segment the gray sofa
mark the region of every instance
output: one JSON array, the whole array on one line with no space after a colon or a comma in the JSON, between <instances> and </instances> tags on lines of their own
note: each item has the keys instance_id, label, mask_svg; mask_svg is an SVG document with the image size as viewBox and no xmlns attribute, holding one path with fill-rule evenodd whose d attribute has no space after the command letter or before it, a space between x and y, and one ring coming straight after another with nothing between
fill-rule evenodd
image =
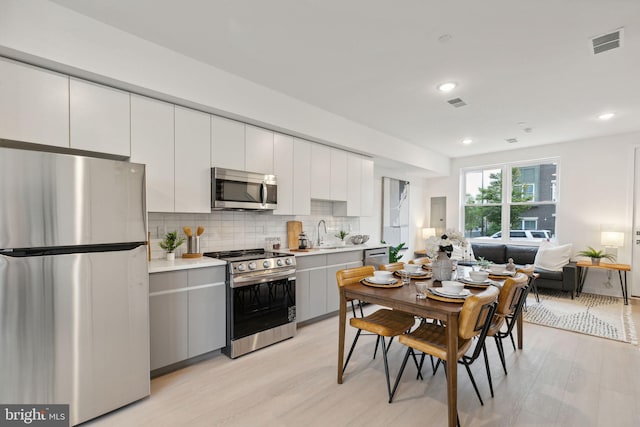
<instances>
[{"instance_id":1,"label":"gray sofa","mask_svg":"<svg viewBox=\"0 0 640 427\"><path fill-rule=\"evenodd\" d=\"M522 266L529 264L533 265L538 248L537 246L529 246L505 244L493 243L472 243L472 248L475 259L483 258L497 264L506 264L509 258L513 258L515 265ZM577 285L578 277L577 267L575 262L570 261L563 268L561 272L550 271L536 268L535 272L540 274L536 282L537 288L547 288L570 292L572 297ZM458 262L461 264L465 264L469 265L474 263L470 263Z\"/></svg>"}]
</instances>

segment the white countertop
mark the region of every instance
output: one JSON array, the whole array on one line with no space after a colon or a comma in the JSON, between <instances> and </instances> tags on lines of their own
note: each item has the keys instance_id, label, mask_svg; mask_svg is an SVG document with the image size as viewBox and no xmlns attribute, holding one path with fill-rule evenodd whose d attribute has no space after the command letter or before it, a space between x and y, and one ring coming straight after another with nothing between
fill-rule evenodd
<instances>
[{"instance_id":1,"label":"white countertop","mask_svg":"<svg viewBox=\"0 0 640 427\"><path fill-rule=\"evenodd\" d=\"M178 258L174 261L168 261L164 259L153 259L149 262L148 273L155 273L216 266L224 266L227 262L217 259L204 256L200 258ZM383 244L375 245L346 245L342 247L329 249L312 249L306 252L302 252L283 250L282 252L290 253L298 257L329 254L336 253L385 247L388 246Z\"/></svg>"},{"instance_id":2,"label":"white countertop","mask_svg":"<svg viewBox=\"0 0 640 427\"><path fill-rule=\"evenodd\" d=\"M204 256L200 258L178 258L174 261L168 261L164 259L153 259L149 262L148 271L149 273L153 273L173 271L188 269L218 266L222 266L226 265L226 262L218 259Z\"/></svg>"},{"instance_id":3,"label":"white countertop","mask_svg":"<svg viewBox=\"0 0 640 427\"><path fill-rule=\"evenodd\" d=\"M286 252L290 253L298 257L311 256L316 255L337 253L344 252L360 250L364 250L378 248L386 247L388 245L382 244L375 245L367 244L363 244L359 245L348 245L342 246L337 248L325 249L314 248L304 252L284 250Z\"/></svg>"}]
</instances>

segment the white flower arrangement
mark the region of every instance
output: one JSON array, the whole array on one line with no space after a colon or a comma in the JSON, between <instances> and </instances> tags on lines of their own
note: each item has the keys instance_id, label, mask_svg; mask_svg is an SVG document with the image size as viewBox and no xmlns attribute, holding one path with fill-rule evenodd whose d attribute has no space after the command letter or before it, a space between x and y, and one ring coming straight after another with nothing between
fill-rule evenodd
<instances>
[{"instance_id":1,"label":"white flower arrangement","mask_svg":"<svg viewBox=\"0 0 640 427\"><path fill-rule=\"evenodd\" d=\"M438 251L443 251L449 254L453 251L453 246L459 246L463 248L467 246L467 240L463 234L453 229L448 229L439 237L433 236L428 238L426 241L426 252L429 257L434 257Z\"/></svg>"}]
</instances>

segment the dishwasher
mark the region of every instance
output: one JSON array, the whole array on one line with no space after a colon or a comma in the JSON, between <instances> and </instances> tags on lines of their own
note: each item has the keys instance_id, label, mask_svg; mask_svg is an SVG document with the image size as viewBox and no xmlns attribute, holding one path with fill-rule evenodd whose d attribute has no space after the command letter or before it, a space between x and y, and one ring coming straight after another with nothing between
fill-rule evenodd
<instances>
[{"instance_id":1,"label":"dishwasher","mask_svg":"<svg viewBox=\"0 0 640 427\"><path fill-rule=\"evenodd\" d=\"M380 247L382 248L368 249L364 251L364 265L371 265L377 270L379 269L379 265L381 265L389 263L389 251L388 247Z\"/></svg>"}]
</instances>

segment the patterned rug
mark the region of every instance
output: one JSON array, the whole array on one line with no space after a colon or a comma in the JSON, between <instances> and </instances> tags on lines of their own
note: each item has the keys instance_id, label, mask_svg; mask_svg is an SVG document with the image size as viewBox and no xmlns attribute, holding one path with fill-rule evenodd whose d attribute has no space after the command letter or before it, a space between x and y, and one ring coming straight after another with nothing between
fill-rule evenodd
<instances>
[{"instance_id":1,"label":"patterned rug","mask_svg":"<svg viewBox=\"0 0 640 427\"><path fill-rule=\"evenodd\" d=\"M536 302L534 292L530 293L527 299L527 311L523 313L526 322L542 325L625 342L633 344L637 344L636 330L631 316L632 306L623 304L622 298L584 293L572 300L568 294L560 291L547 290L540 289L540 303Z\"/></svg>"}]
</instances>

